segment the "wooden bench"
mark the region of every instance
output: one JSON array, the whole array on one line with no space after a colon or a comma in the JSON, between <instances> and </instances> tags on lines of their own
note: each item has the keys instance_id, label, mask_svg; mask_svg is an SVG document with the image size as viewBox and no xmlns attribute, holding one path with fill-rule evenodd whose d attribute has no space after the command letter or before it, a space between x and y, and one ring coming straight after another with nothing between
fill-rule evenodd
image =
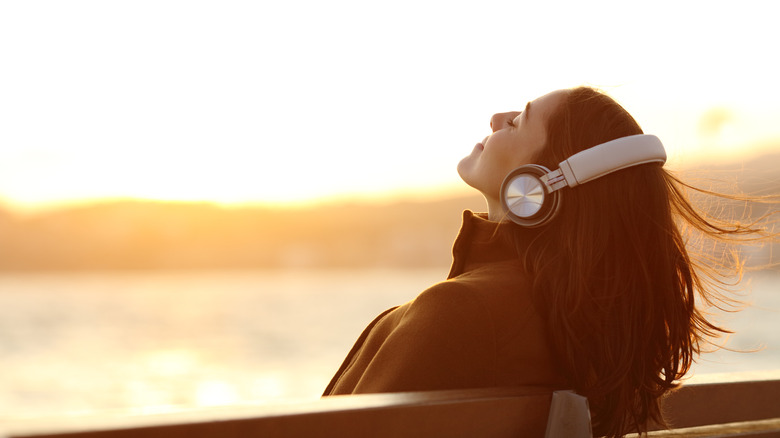
<instances>
[{"instance_id":1,"label":"wooden bench","mask_svg":"<svg viewBox=\"0 0 780 438\"><path fill-rule=\"evenodd\" d=\"M649 433L649 437L733 437L750 436L751 438L780 437L780 371L769 372L722 375L706 379L699 379L694 383L685 385L665 398L662 407L667 420L674 429L670 430L657 430Z\"/></svg>"},{"instance_id":2,"label":"wooden bench","mask_svg":"<svg viewBox=\"0 0 780 438\"><path fill-rule=\"evenodd\" d=\"M566 397L551 407L553 393L542 388L494 388L484 389L330 397L309 403L267 406L238 406L227 408L200 409L159 415L102 415L98 417L72 417L0 424L0 438L33 438L226 437L497 437L544 437L574 437L573 433L588 433L587 426L583 426L577 400ZM773 373L768 380L722 381L688 384L664 399L664 409L674 429L650 432L650 436L676 437L723 436L780 437L780 373Z\"/></svg>"}]
</instances>

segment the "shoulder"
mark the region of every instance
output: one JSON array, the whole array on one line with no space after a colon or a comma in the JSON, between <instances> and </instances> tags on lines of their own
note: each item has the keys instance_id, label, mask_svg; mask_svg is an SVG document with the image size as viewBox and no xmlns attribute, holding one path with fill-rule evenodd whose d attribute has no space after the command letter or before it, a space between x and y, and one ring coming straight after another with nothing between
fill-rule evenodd
<instances>
[{"instance_id":1,"label":"shoulder","mask_svg":"<svg viewBox=\"0 0 780 438\"><path fill-rule=\"evenodd\" d=\"M460 338L461 342L466 339L481 339L492 336L493 328L493 317L481 294L471 285L461 282L448 280L429 287L408 304L406 311L399 324L399 329L432 340L440 341L444 338Z\"/></svg>"},{"instance_id":2,"label":"shoulder","mask_svg":"<svg viewBox=\"0 0 780 438\"><path fill-rule=\"evenodd\" d=\"M497 305L503 307L507 305L520 305L524 307L529 305L532 296L533 282L532 276L520 268L515 260L492 264L466 273L449 280L453 289L470 290L472 299L479 300L492 309Z\"/></svg>"},{"instance_id":3,"label":"shoulder","mask_svg":"<svg viewBox=\"0 0 780 438\"><path fill-rule=\"evenodd\" d=\"M473 284L456 280L447 280L435 284L422 291L414 301L417 305L449 305L456 304L463 300L473 300L477 291Z\"/></svg>"},{"instance_id":4,"label":"shoulder","mask_svg":"<svg viewBox=\"0 0 780 438\"><path fill-rule=\"evenodd\" d=\"M538 311L536 300L538 294L534 292L533 277L518 267L516 262L498 263L471 271L448 281L445 293L436 294L441 301L445 297L452 296L456 302L445 304L451 306L462 306L471 310L474 316L487 320L484 325L492 328L498 335L509 330L521 330L529 324L538 320L541 316Z\"/></svg>"},{"instance_id":5,"label":"shoulder","mask_svg":"<svg viewBox=\"0 0 780 438\"><path fill-rule=\"evenodd\" d=\"M378 392L447 389L466 387L490 386L494 383L495 343L490 319L470 289L463 285L447 281L429 287L414 300L400 307L396 313L402 315L393 329L384 339L362 375L354 392Z\"/></svg>"},{"instance_id":6,"label":"shoulder","mask_svg":"<svg viewBox=\"0 0 780 438\"><path fill-rule=\"evenodd\" d=\"M473 311L484 307L481 303L482 299L478 289L475 285L460 281L452 280L448 280L433 285L425 290L420 294L410 303L409 314L435 314L441 317L444 313L451 314L473 313Z\"/></svg>"}]
</instances>

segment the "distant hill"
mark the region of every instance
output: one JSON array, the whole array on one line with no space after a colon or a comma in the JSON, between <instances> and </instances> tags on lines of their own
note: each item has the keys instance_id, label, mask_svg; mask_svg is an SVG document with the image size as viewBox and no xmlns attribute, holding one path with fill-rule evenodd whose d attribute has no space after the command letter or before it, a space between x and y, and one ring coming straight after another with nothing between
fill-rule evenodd
<instances>
[{"instance_id":1,"label":"distant hill","mask_svg":"<svg viewBox=\"0 0 780 438\"><path fill-rule=\"evenodd\" d=\"M740 192L751 196L770 195L780 195L780 152L772 152L741 162L727 163L714 166L699 167L695 166L676 172L684 177L686 181L704 188L710 187L728 193Z\"/></svg>"},{"instance_id":2,"label":"distant hill","mask_svg":"<svg viewBox=\"0 0 780 438\"><path fill-rule=\"evenodd\" d=\"M472 196L424 202L400 202L389 204L328 204L299 208L265 208L259 207L227 208L205 203L115 202L68 208L21 218L0 210L0 271L116 269L188 269L312 267L447 267L451 260L451 246L460 225L462 209L484 210L484 200L476 194ZM761 157L738 168L725 166L706 172L691 170L680 173L695 184L727 192L742 191L749 194L780 194L780 154ZM758 263L766 263L772 247L750 249ZM761 214L778 205L755 205L752 214ZM714 207L722 210L724 203L714 203Z\"/></svg>"},{"instance_id":3,"label":"distant hill","mask_svg":"<svg viewBox=\"0 0 780 438\"><path fill-rule=\"evenodd\" d=\"M115 202L63 209L23 219L0 213L0 270L145 269L258 268L301 267L367 267L371 266L410 267L446 266L451 262L450 247L459 227L462 209L484 210L482 197L476 196L429 202L403 202L387 205L349 204L294 208L226 208L204 203Z\"/></svg>"}]
</instances>

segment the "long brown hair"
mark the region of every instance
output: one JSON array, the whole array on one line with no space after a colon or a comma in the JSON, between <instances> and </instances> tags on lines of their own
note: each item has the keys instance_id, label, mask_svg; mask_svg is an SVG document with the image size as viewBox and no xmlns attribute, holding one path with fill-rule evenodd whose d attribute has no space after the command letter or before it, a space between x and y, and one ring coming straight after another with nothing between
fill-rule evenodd
<instances>
[{"instance_id":1,"label":"long brown hair","mask_svg":"<svg viewBox=\"0 0 780 438\"><path fill-rule=\"evenodd\" d=\"M590 401L595 435L620 436L633 431L646 431L649 420L664 424L659 405L660 397L679 383L706 342L728 331L709 321L696 302L717 303L729 302L701 270L686 247L688 229L719 239L734 239L759 231L755 226L717 222L698 212L686 198L687 187L658 164L646 164L621 171L574 188L563 188L561 211L553 221L540 229L530 244L523 245L524 266L533 274L536 302L547 319L549 335L564 373L573 387ZM569 90L564 102L548 117L547 144L535 162L552 169L569 156L584 149L620 137L642 133L642 129L627 111L611 98L591 88L583 87ZM739 271L739 261L729 260L726 264Z\"/></svg>"}]
</instances>

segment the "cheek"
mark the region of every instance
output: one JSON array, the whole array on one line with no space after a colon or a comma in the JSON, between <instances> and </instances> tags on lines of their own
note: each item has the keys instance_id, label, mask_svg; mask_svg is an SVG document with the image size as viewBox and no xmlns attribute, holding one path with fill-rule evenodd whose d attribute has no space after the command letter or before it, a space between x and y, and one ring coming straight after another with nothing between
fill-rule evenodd
<instances>
[{"instance_id":1,"label":"cheek","mask_svg":"<svg viewBox=\"0 0 780 438\"><path fill-rule=\"evenodd\" d=\"M537 156L537 151L542 149L539 146L526 144L520 144L511 150L505 151L502 161L505 165L504 170L508 173L520 166L534 163L534 157Z\"/></svg>"},{"instance_id":2,"label":"cheek","mask_svg":"<svg viewBox=\"0 0 780 438\"><path fill-rule=\"evenodd\" d=\"M488 195L497 198L500 191L501 185L504 179L514 168L519 167L516 165L517 157L506 153L498 153L498 150L494 150L492 155L484 155L478 172L481 178L483 192Z\"/></svg>"},{"instance_id":3,"label":"cheek","mask_svg":"<svg viewBox=\"0 0 780 438\"><path fill-rule=\"evenodd\" d=\"M504 147L493 151L490 162L491 172L501 175L502 179L507 174L517 167L523 164L526 164L525 153L517 147Z\"/></svg>"}]
</instances>

